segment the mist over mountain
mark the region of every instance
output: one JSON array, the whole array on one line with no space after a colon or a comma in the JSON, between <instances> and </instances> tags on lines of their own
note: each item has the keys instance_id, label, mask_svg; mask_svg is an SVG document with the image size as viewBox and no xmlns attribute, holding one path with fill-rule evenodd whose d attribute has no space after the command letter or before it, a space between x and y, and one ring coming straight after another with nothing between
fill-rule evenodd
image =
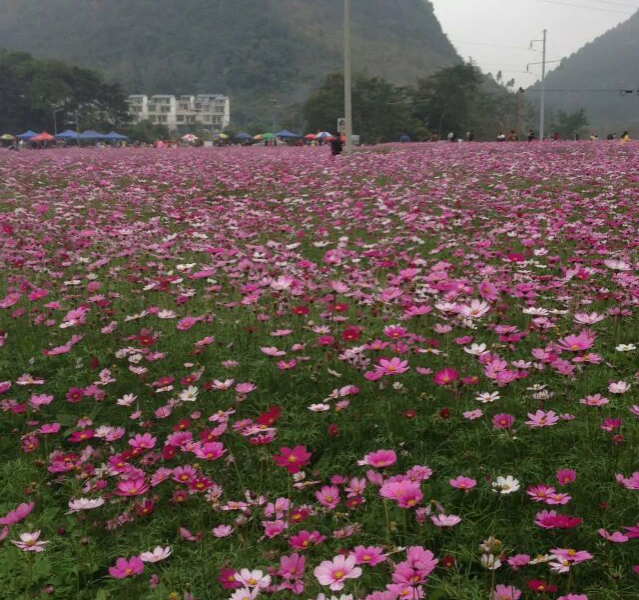
<instances>
[{"instance_id":1,"label":"mist over mountain","mask_svg":"<svg viewBox=\"0 0 639 600\"><path fill-rule=\"evenodd\" d=\"M548 123L558 110L572 112L581 108L585 109L591 125L591 130L603 135L612 132L621 133L625 128L639 135L639 96L635 94L620 94L619 90L637 90L639 86L639 11L625 22L603 34L566 59L547 76L547 89ZM528 92L527 97L538 99L538 83Z\"/></svg>"},{"instance_id":2,"label":"mist over mountain","mask_svg":"<svg viewBox=\"0 0 639 600\"><path fill-rule=\"evenodd\" d=\"M248 121L263 113L273 99L286 106L301 99L329 73L341 70L343 52L342 37L342 0L0 0L0 45L5 48L25 50L42 57L53 57L101 71L109 80L119 82L131 93L223 93L232 95L233 122ZM459 63L461 59L443 32L429 0L352 0L354 71L369 75L379 75L396 84L414 84L418 77L425 77L444 67Z\"/></svg>"}]
</instances>

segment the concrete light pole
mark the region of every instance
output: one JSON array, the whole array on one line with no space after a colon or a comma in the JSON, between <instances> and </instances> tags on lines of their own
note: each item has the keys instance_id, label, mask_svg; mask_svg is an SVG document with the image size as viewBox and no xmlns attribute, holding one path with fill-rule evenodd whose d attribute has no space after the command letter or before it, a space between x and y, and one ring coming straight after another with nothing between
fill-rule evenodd
<instances>
[{"instance_id":1,"label":"concrete light pole","mask_svg":"<svg viewBox=\"0 0 639 600\"><path fill-rule=\"evenodd\" d=\"M352 123L352 82L351 59L351 19L350 0L344 0L344 83L345 109L344 113L345 121L345 151L346 155L351 155L353 146L352 141L353 128Z\"/></svg>"}]
</instances>

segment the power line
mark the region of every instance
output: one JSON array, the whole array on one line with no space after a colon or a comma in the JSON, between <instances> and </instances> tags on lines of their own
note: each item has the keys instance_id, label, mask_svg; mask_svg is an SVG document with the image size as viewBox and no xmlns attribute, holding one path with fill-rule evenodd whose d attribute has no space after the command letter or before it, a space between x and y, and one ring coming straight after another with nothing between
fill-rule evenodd
<instances>
[{"instance_id":1,"label":"power line","mask_svg":"<svg viewBox=\"0 0 639 600\"><path fill-rule=\"evenodd\" d=\"M611 2L607 0L581 0L583 1L590 2L594 2L600 4L630 8L635 10L639 10L639 6L615 2Z\"/></svg>"},{"instance_id":2,"label":"power line","mask_svg":"<svg viewBox=\"0 0 639 600\"><path fill-rule=\"evenodd\" d=\"M613 13L628 15L634 15L634 12L618 11L618 10L588 6L577 4L559 1L560 0L534 0L532 1L540 2L548 4L564 6L602 12Z\"/></svg>"},{"instance_id":3,"label":"power line","mask_svg":"<svg viewBox=\"0 0 639 600\"><path fill-rule=\"evenodd\" d=\"M452 43L457 44L462 44L475 45L502 48L521 50L529 51L531 49L524 47L513 46L489 43L477 42L459 41L451 40Z\"/></svg>"}]
</instances>

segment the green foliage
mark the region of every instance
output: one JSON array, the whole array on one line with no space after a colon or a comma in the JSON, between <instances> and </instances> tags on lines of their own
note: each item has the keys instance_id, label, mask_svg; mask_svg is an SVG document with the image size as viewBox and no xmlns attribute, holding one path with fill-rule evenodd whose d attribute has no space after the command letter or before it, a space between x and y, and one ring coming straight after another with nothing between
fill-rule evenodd
<instances>
[{"instance_id":1,"label":"green foliage","mask_svg":"<svg viewBox=\"0 0 639 600\"><path fill-rule=\"evenodd\" d=\"M564 139L572 139L576 133L583 134L586 129L589 125L589 122L585 110L582 108L571 113L569 113L560 110L558 114L556 122L551 122L551 131L559 133L560 137Z\"/></svg>"},{"instance_id":2,"label":"green foliage","mask_svg":"<svg viewBox=\"0 0 639 600\"><path fill-rule=\"evenodd\" d=\"M360 135L364 143L397 141L402 134L408 134L412 140L422 140L428 132L444 136L450 131L463 135L469 129L475 131L476 139L493 140L499 132L517 128L517 116L519 111L520 130L529 120L529 107L520 94L511 92L508 88L496 84L481 74L478 68L471 64L463 64L444 69L426 79L419 80L416 88L398 87L379 77L369 78L357 75L353 82L353 120L354 132ZM320 130L335 131L337 119L344 114L344 83L342 75L332 74L327 77L321 86L312 93L301 108L308 129L312 131Z\"/></svg>"},{"instance_id":3,"label":"green foliage","mask_svg":"<svg viewBox=\"0 0 639 600\"><path fill-rule=\"evenodd\" d=\"M342 0L191 0L181 4L171 0L115 0L111 2L88 2L84 0L0 0L0 40L8 47L75 62L104 72L109 79L121 82L131 93L227 93L233 97L233 118L241 128L265 119L270 128L269 100L276 98L283 104L302 100L313 87L340 64L343 50L342 25ZM375 73L398 85L413 84L416 79L459 60L457 53L442 31L430 3L423 0L403 0L399 3L386 0L353 0L353 59L356 72Z\"/></svg>"},{"instance_id":4,"label":"green foliage","mask_svg":"<svg viewBox=\"0 0 639 600\"><path fill-rule=\"evenodd\" d=\"M101 75L93 71L68 65L58 60L39 60L26 53L0 50L0 130L4 132L30 129L54 131L54 111L56 112L59 131L75 125L76 111L82 128L98 128L107 129L121 124L127 117L124 93L119 85L105 83Z\"/></svg>"},{"instance_id":5,"label":"green foliage","mask_svg":"<svg viewBox=\"0 0 639 600\"><path fill-rule=\"evenodd\" d=\"M136 124L128 126L122 129L123 133L129 136L132 141L139 141L145 143L151 143L157 140L166 140L170 138L168 130L165 125L154 124L146 119Z\"/></svg>"}]
</instances>

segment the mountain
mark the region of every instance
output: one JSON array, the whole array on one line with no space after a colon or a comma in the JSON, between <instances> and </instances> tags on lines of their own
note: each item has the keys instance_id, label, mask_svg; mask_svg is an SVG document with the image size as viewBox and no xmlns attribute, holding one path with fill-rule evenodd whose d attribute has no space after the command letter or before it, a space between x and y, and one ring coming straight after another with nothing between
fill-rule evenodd
<instances>
[{"instance_id":1,"label":"mountain","mask_svg":"<svg viewBox=\"0 0 639 600\"><path fill-rule=\"evenodd\" d=\"M232 95L232 121L240 123L259 118L274 99L283 107L300 100L329 73L341 70L343 51L343 0L0 0L0 45L7 48L28 51L40 57L53 57L101 71L109 80L121 83L130 93L222 93ZM417 78L427 76L441 68L459 63L461 59L443 32L428 0L352 0L354 71L369 75L379 75L396 84L414 84Z\"/></svg>"},{"instance_id":2,"label":"mountain","mask_svg":"<svg viewBox=\"0 0 639 600\"><path fill-rule=\"evenodd\" d=\"M639 82L639 11L626 21L597 38L566 59L547 76L547 100L549 123L553 112L560 110L572 112L581 108L585 109L593 131L598 132L600 136L613 132L620 134L626 129L639 135L639 99L636 94L620 94L619 90L637 90ZM538 98L538 84L526 95Z\"/></svg>"}]
</instances>

